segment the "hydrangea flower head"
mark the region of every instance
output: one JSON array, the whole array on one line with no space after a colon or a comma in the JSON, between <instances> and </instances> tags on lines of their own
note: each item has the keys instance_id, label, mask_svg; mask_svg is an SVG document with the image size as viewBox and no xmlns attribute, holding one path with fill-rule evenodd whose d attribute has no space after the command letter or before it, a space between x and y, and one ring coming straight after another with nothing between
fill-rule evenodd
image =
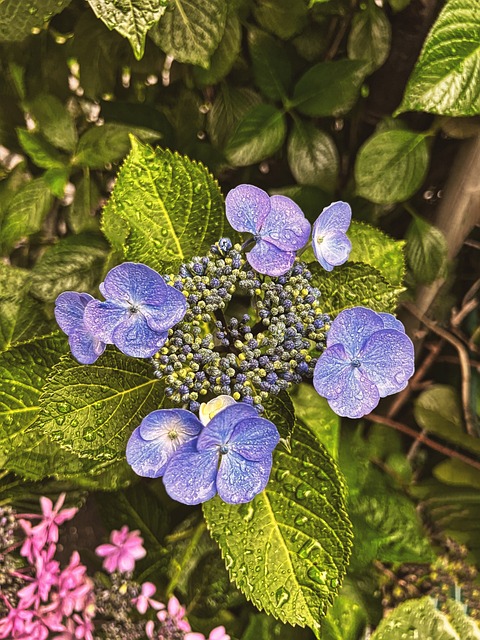
<instances>
[{"instance_id":1,"label":"hydrangea flower head","mask_svg":"<svg viewBox=\"0 0 480 640\"><path fill-rule=\"evenodd\" d=\"M202 430L197 440L192 440L181 447L167 465L164 476L164 484L168 494L174 499L185 504L197 504L210 500L217 492L223 501L234 504L248 502L264 489L269 479L272 463L272 453L279 441L279 434L274 424L268 420L259 417L257 411L250 405L243 403L237 403L227 407L215 415Z\"/></svg>"},{"instance_id":2,"label":"hydrangea flower head","mask_svg":"<svg viewBox=\"0 0 480 640\"><path fill-rule=\"evenodd\" d=\"M166 341L168 336L168 330L184 317L187 305L183 294L167 284L159 274L148 266L138 263L127 262L112 268L99 288L106 301L91 300L86 306L84 320L86 326L90 332L103 342L116 345L121 352L134 357L145 358L153 356Z\"/></svg>"},{"instance_id":3,"label":"hydrangea flower head","mask_svg":"<svg viewBox=\"0 0 480 640\"><path fill-rule=\"evenodd\" d=\"M252 233L257 243L246 255L248 262L257 272L272 276L280 276L286 273L294 263L296 252L304 247L309 239L310 231L310 224L299 207L290 198L280 195L269 196L265 191L252 185L242 184L230 191L226 198L226 216L231 226L238 231Z\"/></svg>"},{"instance_id":4,"label":"hydrangea flower head","mask_svg":"<svg viewBox=\"0 0 480 640\"><path fill-rule=\"evenodd\" d=\"M104 351L106 345L89 330L84 323L84 314L87 304L95 298L86 293L79 293L72 291L66 291L59 295L56 300L54 313L57 322L63 332L67 334L72 355L82 364L93 364Z\"/></svg>"},{"instance_id":5,"label":"hydrangea flower head","mask_svg":"<svg viewBox=\"0 0 480 640\"><path fill-rule=\"evenodd\" d=\"M414 351L413 344L404 331L403 325L390 314L378 313L363 307L356 307L341 312L332 323L327 338L327 348L319 358L314 371L313 384L318 393L327 399L330 406L338 415L353 418L359 418L373 410L381 398L399 391L405 388L414 370Z\"/></svg>"},{"instance_id":6,"label":"hydrangea flower head","mask_svg":"<svg viewBox=\"0 0 480 640\"><path fill-rule=\"evenodd\" d=\"M312 245L315 256L325 270L332 271L335 266L339 266L347 261L352 247L351 243L346 234L350 224L352 214L350 206L346 202L339 201L332 204L325 208L315 222L313 226L312 241Z\"/></svg>"},{"instance_id":7,"label":"hydrangea flower head","mask_svg":"<svg viewBox=\"0 0 480 640\"><path fill-rule=\"evenodd\" d=\"M160 477L164 472L168 462L180 445L182 445L196 437L203 426L192 412L182 409L155 410L146 416L132 434L127 444L126 454L127 460L137 475L153 478Z\"/></svg>"},{"instance_id":8,"label":"hydrangea flower head","mask_svg":"<svg viewBox=\"0 0 480 640\"><path fill-rule=\"evenodd\" d=\"M135 561L146 556L146 551L143 546L143 540L138 530L130 531L126 525L119 530L112 530L110 537L110 544L103 544L96 548L95 553L99 556L104 558L103 566L110 574L115 571L124 572L134 571Z\"/></svg>"}]
</instances>

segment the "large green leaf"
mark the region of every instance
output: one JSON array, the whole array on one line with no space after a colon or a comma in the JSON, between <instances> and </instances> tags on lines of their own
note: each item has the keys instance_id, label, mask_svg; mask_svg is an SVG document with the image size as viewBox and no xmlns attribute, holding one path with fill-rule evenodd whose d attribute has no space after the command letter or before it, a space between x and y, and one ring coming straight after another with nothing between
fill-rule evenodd
<instances>
[{"instance_id":1,"label":"large green leaf","mask_svg":"<svg viewBox=\"0 0 480 640\"><path fill-rule=\"evenodd\" d=\"M254 4L253 9L254 15L259 24L268 31L281 38L287 40L297 33L300 32L307 22L307 6L304 0L257 0Z\"/></svg>"},{"instance_id":2,"label":"large green leaf","mask_svg":"<svg viewBox=\"0 0 480 640\"><path fill-rule=\"evenodd\" d=\"M377 133L367 140L358 153L355 166L355 176L358 195L362 196L373 202L380 204L387 204L406 200L415 193L424 180L429 165L429 151L425 135L405 130L389 130Z\"/></svg>"},{"instance_id":3,"label":"large green leaf","mask_svg":"<svg viewBox=\"0 0 480 640\"><path fill-rule=\"evenodd\" d=\"M309 122L303 122L298 119L289 138L288 145L288 162L293 175L299 184L316 186L327 192L333 193L337 182L339 167L339 157L337 149L331 137L326 133Z\"/></svg>"},{"instance_id":4,"label":"large green leaf","mask_svg":"<svg viewBox=\"0 0 480 640\"><path fill-rule=\"evenodd\" d=\"M296 386L292 398L297 418L303 422L328 451L333 458L337 460L338 454L340 423L340 417L331 410L326 399L320 396L315 390L311 384L303 383Z\"/></svg>"},{"instance_id":5,"label":"large green leaf","mask_svg":"<svg viewBox=\"0 0 480 640\"><path fill-rule=\"evenodd\" d=\"M286 133L286 125L284 113L271 105L261 104L250 109L239 122L225 149L226 156L230 163L237 166L245 166L259 162L271 156L282 146Z\"/></svg>"},{"instance_id":6,"label":"large green leaf","mask_svg":"<svg viewBox=\"0 0 480 640\"><path fill-rule=\"evenodd\" d=\"M351 531L344 500L344 485L333 459L307 429L297 424L292 440L292 450L290 454L277 447L271 478L266 489L251 502L243 505L226 504L217 497L204 504L204 512L210 532L219 545L231 578L255 606L290 624L311 627L319 638L321 618L337 592L345 573L351 546Z\"/></svg>"},{"instance_id":7,"label":"large green leaf","mask_svg":"<svg viewBox=\"0 0 480 640\"><path fill-rule=\"evenodd\" d=\"M67 163L67 158L48 142L44 139L42 135L22 128L18 128L17 133L20 144L23 149L38 167L47 169L56 168L64 168Z\"/></svg>"},{"instance_id":8,"label":"large green leaf","mask_svg":"<svg viewBox=\"0 0 480 640\"><path fill-rule=\"evenodd\" d=\"M279 432L281 439L288 449L290 446L290 440L295 424L295 411L290 396L285 390L276 395L271 395L264 401L265 413L265 417L275 424Z\"/></svg>"},{"instance_id":9,"label":"large green leaf","mask_svg":"<svg viewBox=\"0 0 480 640\"><path fill-rule=\"evenodd\" d=\"M372 0L370 0L363 10L356 14L352 22L352 26L349 35L347 46L348 55L350 59L367 61L369 71L371 72L383 65L389 53L391 41L391 30L390 23L383 9L379 8Z\"/></svg>"},{"instance_id":10,"label":"large green leaf","mask_svg":"<svg viewBox=\"0 0 480 640\"><path fill-rule=\"evenodd\" d=\"M202 86L217 84L221 80L228 74L235 62L241 50L242 30L240 21L237 15L232 10L227 16L225 28L222 38L217 48L211 58L209 67L206 69L202 67L194 67L193 72L196 82Z\"/></svg>"},{"instance_id":11,"label":"large green leaf","mask_svg":"<svg viewBox=\"0 0 480 640\"><path fill-rule=\"evenodd\" d=\"M32 29L40 28L56 14L60 13L64 8L70 4L71 0L30 0L27 2L20 2L17 0L2 0L0 8L0 40L11 41L22 40L31 33Z\"/></svg>"},{"instance_id":12,"label":"large green leaf","mask_svg":"<svg viewBox=\"0 0 480 640\"><path fill-rule=\"evenodd\" d=\"M403 100L397 113L412 110L421 110L443 115L458 116L476 115L480 113L480 84L479 79L480 53L480 0L449 0L444 7L426 40L422 51L407 85Z\"/></svg>"},{"instance_id":13,"label":"large green leaf","mask_svg":"<svg viewBox=\"0 0 480 640\"><path fill-rule=\"evenodd\" d=\"M246 88L237 88L226 83L222 83L216 96L207 118L207 131L213 145L220 148L224 147L226 142L232 135L235 130L238 123L242 118L252 107L261 103L261 98L257 93L250 89Z\"/></svg>"},{"instance_id":14,"label":"large green leaf","mask_svg":"<svg viewBox=\"0 0 480 640\"><path fill-rule=\"evenodd\" d=\"M54 146L65 151L72 152L75 147L77 139L77 134L74 119L59 99L52 95L46 94L38 94L28 105L29 111L36 122L38 127L45 138Z\"/></svg>"},{"instance_id":15,"label":"large green leaf","mask_svg":"<svg viewBox=\"0 0 480 640\"><path fill-rule=\"evenodd\" d=\"M112 349L107 351L94 365L81 365L69 357L62 359L56 367L45 386L40 400L42 408L39 423L44 432L61 447L76 454L80 458L102 461L124 460L127 439L147 414L160 407L163 400L163 385L152 375L151 364L147 361L130 358Z\"/></svg>"},{"instance_id":16,"label":"large green leaf","mask_svg":"<svg viewBox=\"0 0 480 640\"><path fill-rule=\"evenodd\" d=\"M171 0L168 9L160 23L151 33L152 37L156 43L164 52L180 62L191 63L208 69L211 56L220 43L226 25L227 3L223 0Z\"/></svg>"},{"instance_id":17,"label":"large green leaf","mask_svg":"<svg viewBox=\"0 0 480 640\"><path fill-rule=\"evenodd\" d=\"M262 93L268 98L275 100L283 100L288 94L292 79L292 67L289 55L283 46L282 46L271 36L259 29L252 28L248 33L248 43L252 66L253 75L255 83Z\"/></svg>"},{"instance_id":18,"label":"large green leaf","mask_svg":"<svg viewBox=\"0 0 480 640\"><path fill-rule=\"evenodd\" d=\"M310 116L340 116L346 114L354 105L358 97L367 69L363 61L345 59L331 62L321 62L310 68L300 79L295 87L293 97L290 104L304 114Z\"/></svg>"},{"instance_id":19,"label":"large green leaf","mask_svg":"<svg viewBox=\"0 0 480 640\"><path fill-rule=\"evenodd\" d=\"M98 18L102 20L110 30L114 29L129 40L136 58L140 59L144 53L146 33L154 24L158 22L164 13L167 5L167 0L87 0Z\"/></svg>"},{"instance_id":20,"label":"large green leaf","mask_svg":"<svg viewBox=\"0 0 480 640\"><path fill-rule=\"evenodd\" d=\"M158 148L154 150L134 140L132 144L132 150L119 172L116 185L108 204L103 213L103 227L105 234L115 249L122 251L125 259L145 263L159 271L166 265L203 253L222 236L224 227L223 198L217 183L204 166L176 153Z\"/></svg>"},{"instance_id":21,"label":"large green leaf","mask_svg":"<svg viewBox=\"0 0 480 640\"><path fill-rule=\"evenodd\" d=\"M448 249L447 241L442 231L425 220L418 216L414 215L406 235L407 244L406 247L406 254L409 265L417 281L428 284L441 277L446 273Z\"/></svg>"}]
</instances>

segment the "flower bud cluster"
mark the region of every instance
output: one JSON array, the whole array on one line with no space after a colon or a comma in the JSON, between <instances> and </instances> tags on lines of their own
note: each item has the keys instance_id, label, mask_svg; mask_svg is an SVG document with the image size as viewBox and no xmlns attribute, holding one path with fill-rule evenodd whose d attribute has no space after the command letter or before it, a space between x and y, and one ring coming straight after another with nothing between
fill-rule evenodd
<instances>
[{"instance_id":1,"label":"flower bud cluster","mask_svg":"<svg viewBox=\"0 0 480 640\"><path fill-rule=\"evenodd\" d=\"M188 404L191 411L196 411L207 396L230 395L236 400L251 403L261 410L263 401L271 394L276 394L306 377L311 377L316 361L312 351L322 351L329 318L322 313L319 301L320 293L311 283L311 274L304 263L298 261L289 272L277 278L267 278L258 274L249 267L241 253L241 247L224 238L204 257L195 258L180 267L178 275L166 277L168 283L184 294L188 305L184 318L170 331L168 340L153 359L157 377L166 381L166 395L176 404ZM229 305L235 292L235 302Z\"/></svg>"}]
</instances>

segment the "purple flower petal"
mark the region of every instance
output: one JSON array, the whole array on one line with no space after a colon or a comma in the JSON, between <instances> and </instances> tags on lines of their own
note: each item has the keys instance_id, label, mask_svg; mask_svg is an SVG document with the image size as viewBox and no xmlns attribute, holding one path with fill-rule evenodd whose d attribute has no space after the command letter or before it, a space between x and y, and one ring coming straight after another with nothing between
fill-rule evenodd
<instances>
[{"instance_id":1,"label":"purple flower petal","mask_svg":"<svg viewBox=\"0 0 480 640\"><path fill-rule=\"evenodd\" d=\"M405 333L405 328L402 322L397 319L396 317L391 314L384 312L379 312L378 315L382 318L384 325L384 329L393 329Z\"/></svg>"},{"instance_id":2,"label":"purple flower petal","mask_svg":"<svg viewBox=\"0 0 480 640\"><path fill-rule=\"evenodd\" d=\"M333 322L327 335L327 347L340 343L343 345L346 351L350 356L355 357L361 348L366 338L376 331L383 329L383 320L379 315L370 309L363 307L355 307L340 312Z\"/></svg>"},{"instance_id":3,"label":"purple flower petal","mask_svg":"<svg viewBox=\"0 0 480 640\"><path fill-rule=\"evenodd\" d=\"M209 450L217 450L219 446L226 444L230 439L238 422L244 420L251 420L258 419L258 412L252 406L245 403L239 402L228 406L217 414L209 421L200 434L197 444L198 451Z\"/></svg>"},{"instance_id":4,"label":"purple flower petal","mask_svg":"<svg viewBox=\"0 0 480 640\"><path fill-rule=\"evenodd\" d=\"M314 370L313 381L314 386L319 395L328 399L335 397L344 392L344 388L349 379L349 374L352 368L351 362L351 358L346 352L342 344L335 344L325 350L320 357L317 362Z\"/></svg>"},{"instance_id":5,"label":"purple flower petal","mask_svg":"<svg viewBox=\"0 0 480 640\"><path fill-rule=\"evenodd\" d=\"M170 460L166 468L163 479L166 491L170 497L179 502L190 505L200 504L212 498L216 493L216 483L218 460L218 453L210 450L198 452L194 443L190 442L181 447Z\"/></svg>"},{"instance_id":6,"label":"purple flower petal","mask_svg":"<svg viewBox=\"0 0 480 640\"><path fill-rule=\"evenodd\" d=\"M217 478L217 489L220 497L224 502L234 504L249 502L259 493L264 490L268 482L272 465L272 456L270 455L264 459L259 461L250 461L232 451L227 454L222 456Z\"/></svg>"},{"instance_id":7,"label":"purple flower petal","mask_svg":"<svg viewBox=\"0 0 480 640\"><path fill-rule=\"evenodd\" d=\"M312 245L315 256L325 270L332 271L335 266L339 266L347 261L351 251L352 246L350 241L342 231L331 231L326 234L321 241L314 236Z\"/></svg>"},{"instance_id":8,"label":"purple flower petal","mask_svg":"<svg viewBox=\"0 0 480 640\"><path fill-rule=\"evenodd\" d=\"M315 222L313 226L313 233L314 237L318 235L323 237L327 233L333 231L339 231L346 232L348 229L351 221L352 213L350 206L345 202L339 201L333 203L324 209Z\"/></svg>"},{"instance_id":9,"label":"purple flower petal","mask_svg":"<svg viewBox=\"0 0 480 640\"><path fill-rule=\"evenodd\" d=\"M162 409L151 412L143 419L139 427L141 438L147 441L153 440L159 437L163 434L167 434L172 440L172 432L176 432L179 439L190 439L198 435L202 428L202 424L196 416L192 412L182 409Z\"/></svg>"},{"instance_id":10,"label":"purple flower petal","mask_svg":"<svg viewBox=\"0 0 480 640\"><path fill-rule=\"evenodd\" d=\"M270 202L270 198L265 191L252 185L242 184L233 189L228 193L225 201L226 209L226 216L231 226L238 231L251 233L255 235L259 232L271 208Z\"/></svg>"},{"instance_id":11,"label":"purple flower petal","mask_svg":"<svg viewBox=\"0 0 480 640\"><path fill-rule=\"evenodd\" d=\"M100 290L106 299L113 300L120 303L141 304L161 304L165 296L166 285L163 279L156 271L145 265L140 263L125 262L111 269L100 286Z\"/></svg>"},{"instance_id":12,"label":"purple flower petal","mask_svg":"<svg viewBox=\"0 0 480 640\"><path fill-rule=\"evenodd\" d=\"M60 294L57 298L55 304L55 317L58 324L62 331L68 335L77 330L83 326L84 311L87 304L95 298L86 293L80 293L72 291L67 291Z\"/></svg>"},{"instance_id":13,"label":"purple flower petal","mask_svg":"<svg viewBox=\"0 0 480 640\"><path fill-rule=\"evenodd\" d=\"M114 303L109 301L102 302L97 300L93 300L86 305L84 317L85 326L99 339L108 344L113 344L113 333L118 324L127 319L130 313L127 306L121 307Z\"/></svg>"},{"instance_id":14,"label":"purple flower petal","mask_svg":"<svg viewBox=\"0 0 480 640\"><path fill-rule=\"evenodd\" d=\"M359 418L371 412L377 405L380 398L378 390L375 384L358 368L351 367L350 370L343 369L340 382L343 388L342 392L338 396L331 398L327 398L329 405L335 413L340 416L352 418Z\"/></svg>"},{"instance_id":15,"label":"purple flower petal","mask_svg":"<svg viewBox=\"0 0 480 640\"><path fill-rule=\"evenodd\" d=\"M164 345L168 337L168 332L158 332L152 331L148 325L146 320L141 313L136 313L130 315L124 320L117 325L112 334L112 340L116 347L125 354L131 356L141 358L147 358L152 356L157 352L160 347Z\"/></svg>"},{"instance_id":16,"label":"purple flower petal","mask_svg":"<svg viewBox=\"0 0 480 640\"><path fill-rule=\"evenodd\" d=\"M281 250L268 242L260 239L256 244L251 251L246 254L247 259L249 263L257 272L271 276L280 276L286 273L293 265L296 253Z\"/></svg>"},{"instance_id":17,"label":"purple flower petal","mask_svg":"<svg viewBox=\"0 0 480 640\"><path fill-rule=\"evenodd\" d=\"M278 431L275 425L270 421L263 418L257 417L255 418L246 418L237 423L228 444L229 451L235 452L247 460L252 461L259 461L272 454L280 439Z\"/></svg>"},{"instance_id":18,"label":"purple flower petal","mask_svg":"<svg viewBox=\"0 0 480 640\"><path fill-rule=\"evenodd\" d=\"M414 348L410 339L405 333L392 329L385 329L374 333L367 339L359 356L361 367L372 382L377 386L381 398L397 392L405 388L414 371Z\"/></svg>"},{"instance_id":19,"label":"purple flower petal","mask_svg":"<svg viewBox=\"0 0 480 640\"><path fill-rule=\"evenodd\" d=\"M311 226L298 205L289 198L281 195L275 195L270 198L271 210L260 230L260 236L278 248L289 252L296 251L304 247L308 241L310 234Z\"/></svg>"},{"instance_id":20,"label":"purple flower petal","mask_svg":"<svg viewBox=\"0 0 480 640\"><path fill-rule=\"evenodd\" d=\"M158 332L168 331L173 326L182 320L187 310L187 304L185 296L179 291L169 285L165 285L165 288L163 300L159 301L156 305L150 304L141 304L140 309L151 329Z\"/></svg>"},{"instance_id":21,"label":"purple flower petal","mask_svg":"<svg viewBox=\"0 0 480 640\"><path fill-rule=\"evenodd\" d=\"M82 364L93 364L104 351L106 346L105 344L93 336L89 331L84 328L80 328L69 335L69 343L72 355Z\"/></svg>"}]
</instances>

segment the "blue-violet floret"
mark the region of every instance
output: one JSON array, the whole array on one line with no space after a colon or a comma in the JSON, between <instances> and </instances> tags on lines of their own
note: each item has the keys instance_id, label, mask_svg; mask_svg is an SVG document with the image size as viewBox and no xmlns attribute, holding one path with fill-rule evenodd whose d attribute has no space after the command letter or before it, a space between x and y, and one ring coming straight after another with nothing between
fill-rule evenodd
<instances>
[{"instance_id":1,"label":"blue-violet floret","mask_svg":"<svg viewBox=\"0 0 480 640\"><path fill-rule=\"evenodd\" d=\"M333 203L324 209L313 225L312 242L313 251L317 259L325 270L332 271L335 266L339 266L347 261L352 247L351 243L346 234L350 224L352 215L350 206L344 202L341 201Z\"/></svg>"}]
</instances>

